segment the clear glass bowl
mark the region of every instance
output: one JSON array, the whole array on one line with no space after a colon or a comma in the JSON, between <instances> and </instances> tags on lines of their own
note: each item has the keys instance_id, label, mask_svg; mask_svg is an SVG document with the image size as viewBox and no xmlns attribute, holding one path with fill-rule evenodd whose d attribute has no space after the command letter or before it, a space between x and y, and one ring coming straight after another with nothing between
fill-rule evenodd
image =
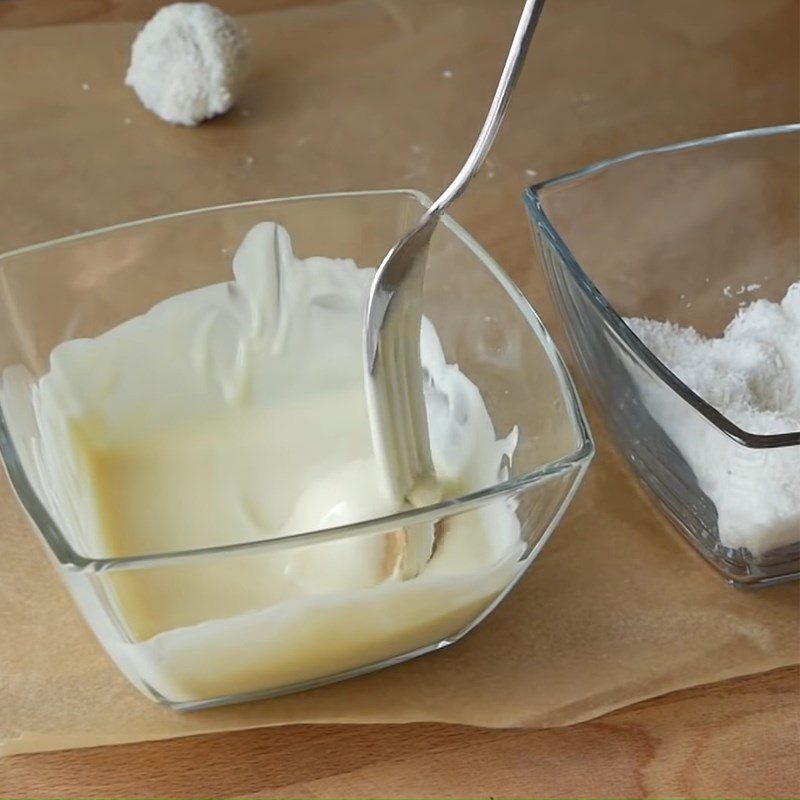
<instances>
[{"instance_id":1,"label":"clear glass bowl","mask_svg":"<svg viewBox=\"0 0 800 800\"><path fill-rule=\"evenodd\" d=\"M448 360L455 361L480 390L499 436L518 426L519 440L507 481L433 506L340 528L189 551L106 558L82 551L38 482L31 445L41 435L31 408L30 384L47 372L51 349L64 340L97 335L173 295L230 278L230 258L247 231L259 221L277 221L289 230L298 256L352 257L361 265L374 265L429 202L422 194L399 191L305 197L238 204L145 220L16 251L0 257L0 389L0 451L12 484L80 610L117 666L145 694L179 709L195 708L299 690L393 664L455 642L492 610L535 559L569 503L591 459L594 446L573 385L554 346L534 311L501 269L454 221L446 217L433 239L425 287L424 312L436 326ZM388 538L417 524L433 524L440 537L470 536L470 527L489 520L513 526L514 535L478 568L465 565L438 577L389 582L354 591L321 590L302 598L276 595L258 573L279 552L312 552L352 537ZM264 589L257 607L238 608L230 588L245 579ZM177 609L163 602L164 596L201 589L202 601Z\"/></svg>"},{"instance_id":2,"label":"clear glass bowl","mask_svg":"<svg viewBox=\"0 0 800 800\"><path fill-rule=\"evenodd\" d=\"M800 575L800 522L790 519L778 547L727 547L720 539L718 503L726 491L748 492L748 475L800 455L800 431L774 435L757 435L741 429L687 387L641 342L625 322L625 317L646 317L693 327L706 336L719 336L740 306L762 297L778 302L800 275L800 124L724 135L626 155L532 187L525 196L535 238L553 296L563 318L575 357L617 444L643 485L693 546L728 579L743 584L766 584L795 579ZM709 460L697 456L697 443L720 455L719 469L728 473L708 480Z\"/></svg>"}]
</instances>

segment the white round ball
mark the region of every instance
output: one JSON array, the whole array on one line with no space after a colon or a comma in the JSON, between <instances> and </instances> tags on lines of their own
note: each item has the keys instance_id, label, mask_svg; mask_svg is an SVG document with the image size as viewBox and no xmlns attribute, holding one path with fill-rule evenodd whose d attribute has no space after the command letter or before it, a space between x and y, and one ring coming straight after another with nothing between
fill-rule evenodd
<instances>
[{"instance_id":1,"label":"white round ball","mask_svg":"<svg viewBox=\"0 0 800 800\"><path fill-rule=\"evenodd\" d=\"M235 20L208 3L175 3L159 10L137 35L132 47L131 60L125 83L134 90L145 107L169 123L191 126L229 110L235 102L244 82L248 65L248 43L243 30Z\"/></svg>"}]
</instances>

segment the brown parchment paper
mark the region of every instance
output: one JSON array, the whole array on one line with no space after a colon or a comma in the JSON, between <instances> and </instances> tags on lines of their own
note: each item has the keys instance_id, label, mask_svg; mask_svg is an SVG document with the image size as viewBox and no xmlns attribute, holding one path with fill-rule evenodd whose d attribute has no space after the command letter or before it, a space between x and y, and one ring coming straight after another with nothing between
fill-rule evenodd
<instances>
[{"instance_id":1,"label":"brown parchment paper","mask_svg":"<svg viewBox=\"0 0 800 800\"><path fill-rule=\"evenodd\" d=\"M3 480L0 494L0 753L117 743L250 727L302 722L396 722L434 720L489 726L546 726L573 723L670 690L796 663L800 658L800 596L797 585L752 592L732 590L681 541L635 486L595 416L598 456L578 497L542 556L503 605L466 640L444 651L376 674L306 693L245 705L180 715L140 697L116 671L77 614ZM409 186L434 194L455 169L480 122L520 4L516 0L355 0L298 7L247 17L256 62L245 98L231 114L195 129L172 128L149 115L122 83L135 24L114 24L0 31L0 250L144 216L230 201L324 191ZM798 118L797 4L792 0L677 0L668 4L618 0L550 0L505 128L484 172L454 213L513 275L554 331L558 329L533 258L519 195L526 183L631 149L726 130L788 121Z\"/></svg>"}]
</instances>

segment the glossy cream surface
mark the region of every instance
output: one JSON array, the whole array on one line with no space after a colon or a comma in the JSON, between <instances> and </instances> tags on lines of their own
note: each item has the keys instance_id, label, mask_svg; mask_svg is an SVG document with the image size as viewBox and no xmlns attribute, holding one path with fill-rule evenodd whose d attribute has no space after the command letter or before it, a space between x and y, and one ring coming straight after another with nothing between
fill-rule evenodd
<instances>
[{"instance_id":1,"label":"glossy cream surface","mask_svg":"<svg viewBox=\"0 0 800 800\"><path fill-rule=\"evenodd\" d=\"M363 384L362 330L365 301L374 272L345 259L295 257L287 231L271 223L260 223L247 234L233 260L233 280L174 296L96 338L66 341L52 351L49 373L27 385L18 372L6 370L2 389L7 407L22 409L28 392L37 435L14 437L47 506L77 550L95 558L162 553L282 537L382 517L402 510L384 491L373 446ZM522 547L513 503L501 500L446 522L325 542L104 575L99 580L123 632L114 637L94 626L105 646L130 678L172 701L188 701L281 687L339 673L428 645L467 626L513 579ZM447 363L433 325L423 321L422 356L432 453L443 497L453 498L494 484L505 477L516 443L516 430L499 439L477 387L455 365Z\"/></svg>"}]
</instances>

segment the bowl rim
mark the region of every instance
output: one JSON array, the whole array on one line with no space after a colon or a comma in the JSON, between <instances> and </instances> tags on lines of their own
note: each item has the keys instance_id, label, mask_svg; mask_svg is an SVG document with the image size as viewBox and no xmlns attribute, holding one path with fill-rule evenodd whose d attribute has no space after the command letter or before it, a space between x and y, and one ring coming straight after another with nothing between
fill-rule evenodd
<instances>
[{"instance_id":1,"label":"bowl rim","mask_svg":"<svg viewBox=\"0 0 800 800\"><path fill-rule=\"evenodd\" d=\"M5 470L20 503L59 564L70 571L93 573L154 567L222 556L240 555L252 551L263 552L392 530L398 527L428 522L447 514L460 513L479 507L491 500L509 498L538 483L548 481L571 472L577 472L577 478L562 502L562 512L570 502L595 452L595 445L583 406L573 380L553 340L532 305L502 268L472 236L448 214L442 214L440 222L469 248L505 291L515 305L542 346L557 380L561 395L574 429L576 445L572 451L533 470L470 493L433 504L351 524L249 541L166 552L104 558L85 556L73 547L34 490L18 455L0 401L0 453ZM66 244L71 244L127 229L186 217L258 206L268 206L295 202L388 196L407 197L416 201L423 210L433 203L428 196L414 189L384 189L360 191L335 192L251 200L192 209L139 219L26 246L0 254L0 270L10 258Z\"/></svg>"},{"instance_id":2,"label":"bowl rim","mask_svg":"<svg viewBox=\"0 0 800 800\"><path fill-rule=\"evenodd\" d=\"M620 156L596 162L577 170L531 185L524 193L525 206L537 227L555 249L571 276L609 324L613 332L628 350L677 395L704 417L722 433L742 446L752 449L782 448L800 446L800 430L776 434L754 434L738 426L689 387L648 348L619 314L580 265L546 214L542 204L542 194L553 187L570 183L632 161L655 155L675 153L724 143L800 133L800 123L788 123L780 125L735 131L646 149L636 150Z\"/></svg>"}]
</instances>

